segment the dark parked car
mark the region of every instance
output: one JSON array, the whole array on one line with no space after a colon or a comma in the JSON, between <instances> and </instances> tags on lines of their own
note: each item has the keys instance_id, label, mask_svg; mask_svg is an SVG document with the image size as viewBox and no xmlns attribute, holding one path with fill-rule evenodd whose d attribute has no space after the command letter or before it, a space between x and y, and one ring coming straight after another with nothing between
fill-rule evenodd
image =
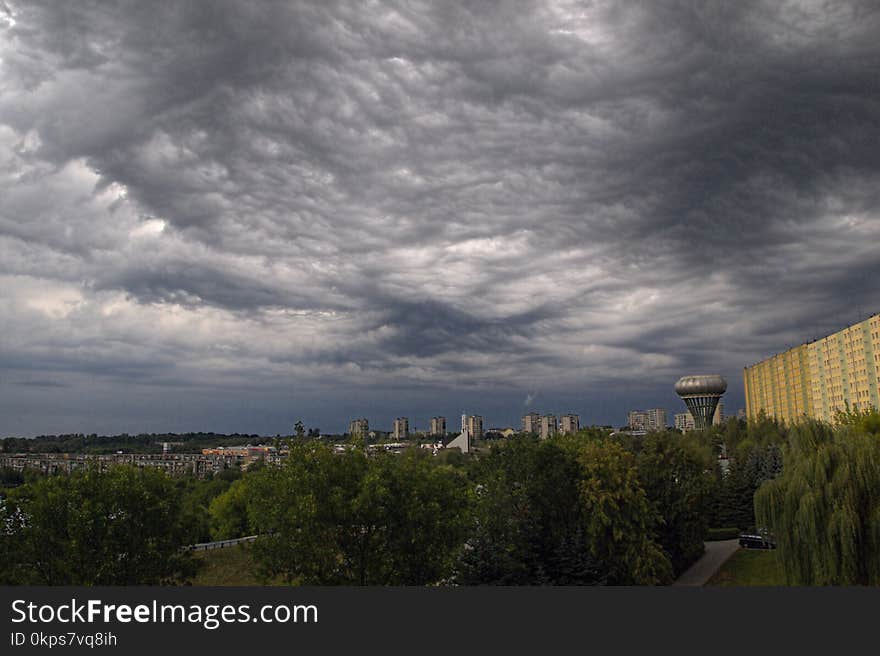
<instances>
[{"instance_id":1,"label":"dark parked car","mask_svg":"<svg viewBox=\"0 0 880 656\"><path fill-rule=\"evenodd\" d=\"M739 536L739 545L744 548L767 549L776 549L775 539L764 529L756 529L758 530L741 533Z\"/></svg>"}]
</instances>

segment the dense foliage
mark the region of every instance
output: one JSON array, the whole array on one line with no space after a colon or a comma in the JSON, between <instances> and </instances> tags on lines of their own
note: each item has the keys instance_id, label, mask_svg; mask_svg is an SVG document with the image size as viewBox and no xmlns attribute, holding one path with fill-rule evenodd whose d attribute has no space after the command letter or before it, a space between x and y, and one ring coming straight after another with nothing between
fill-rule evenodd
<instances>
[{"instance_id":1,"label":"dense foliage","mask_svg":"<svg viewBox=\"0 0 880 656\"><path fill-rule=\"evenodd\" d=\"M713 496L717 489L719 477L712 451L696 434L680 436L673 432L665 433L647 434L634 448L639 481L660 520L655 530L658 543L669 559L674 573L678 575L701 556L704 549L703 542L707 535Z\"/></svg>"},{"instance_id":2,"label":"dense foliage","mask_svg":"<svg viewBox=\"0 0 880 656\"><path fill-rule=\"evenodd\" d=\"M468 486L461 472L434 462L429 454L413 450L400 455L381 453L369 456L362 449L352 448L339 455L320 443L295 445L283 467L266 468L249 479L247 505L252 529L261 536L252 549L263 574L268 577L280 576L290 582L302 584L421 585L437 583L447 574L468 529ZM238 492L230 490L228 497Z\"/></svg>"},{"instance_id":3,"label":"dense foliage","mask_svg":"<svg viewBox=\"0 0 880 656\"><path fill-rule=\"evenodd\" d=\"M581 500L583 473L575 454L556 441L540 442L532 437L516 437L503 446L493 447L489 454L475 463L473 478L477 481L473 532L463 550L456 578L459 584L523 585L528 584L573 585L606 583L608 573L590 549L587 533L588 518Z\"/></svg>"},{"instance_id":4,"label":"dense foliage","mask_svg":"<svg viewBox=\"0 0 880 656\"><path fill-rule=\"evenodd\" d=\"M748 423L732 418L722 427L714 427L699 437L717 455L726 455L728 465L726 473L719 468L715 473L714 489L710 497L707 519L712 527L737 527L740 531L755 529L754 494L763 483L776 477L782 469L782 446L787 439L788 429L774 420L761 416L758 420Z\"/></svg>"},{"instance_id":5,"label":"dense foliage","mask_svg":"<svg viewBox=\"0 0 880 656\"><path fill-rule=\"evenodd\" d=\"M758 521L773 532L778 545L778 555L788 583L802 585L880 585L880 437L872 429L880 429L875 412L851 417L836 430L817 422L804 422L792 429L783 452L784 467L780 476L762 486L754 498Z\"/></svg>"},{"instance_id":6,"label":"dense foliage","mask_svg":"<svg viewBox=\"0 0 880 656\"><path fill-rule=\"evenodd\" d=\"M180 550L188 541L188 528L181 509L181 495L167 475L155 470L139 470L129 467L116 467L106 472L88 471L65 476L48 477L13 489L0 503L0 583L50 585L118 585L151 584L180 581L193 572L188 553Z\"/></svg>"},{"instance_id":7,"label":"dense foliage","mask_svg":"<svg viewBox=\"0 0 880 656\"><path fill-rule=\"evenodd\" d=\"M458 580L467 584L582 584L643 584L666 583L702 554L706 527L705 512L713 478L710 451L675 433L651 435L642 441L611 440L605 432L588 429L577 435L542 441L522 435L494 448L475 465L472 476L476 484L475 525L460 562Z\"/></svg>"}]
</instances>

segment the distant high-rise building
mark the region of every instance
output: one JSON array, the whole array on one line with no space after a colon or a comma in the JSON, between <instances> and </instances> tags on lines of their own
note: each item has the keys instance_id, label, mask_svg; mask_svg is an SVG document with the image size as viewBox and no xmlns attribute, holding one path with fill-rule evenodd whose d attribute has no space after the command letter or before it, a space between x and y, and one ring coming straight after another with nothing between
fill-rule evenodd
<instances>
[{"instance_id":1,"label":"distant high-rise building","mask_svg":"<svg viewBox=\"0 0 880 656\"><path fill-rule=\"evenodd\" d=\"M693 417L688 411L683 413L678 413L674 415L674 424L675 428L683 432L687 432L694 429L695 425Z\"/></svg>"},{"instance_id":2,"label":"distant high-rise building","mask_svg":"<svg viewBox=\"0 0 880 656\"><path fill-rule=\"evenodd\" d=\"M468 415L466 414L462 414L461 417L461 431L467 434L468 430Z\"/></svg>"},{"instance_id":3,"label":"distant high-rise building","mask_svg":"<svg viewBox=\"0 0 880 656\"><path fill-rule=\"evenodd\" d=\"M633 410L627 413L627 421L626 425L631 429L644 430L644 426L646 421L645 413L643 411Z\"/></svg>"},{"instance_id":4,"label":"distant high-rise building","mask_svg":"<svg viewBox=\"0 0 880 656\"><path fill-rule=\"evenodd\" d=\"M661 408L654 408L646 411L648 417L646 430L651 431L653 430L662 431L667 428L667 413L665 409Z\"/></svg>"},{"instance_id":5,"label":"distant high-rise building","mask_svg":"<svg viewBox=\"0 0 880 656\"><path fill-rule=\"evenodd\" d=\"M409 436L409 429L408 418L404 417L396 418L393 425L393 433L392 435L394 440L407 439Z\"/></svg>"},{"instance_id":6,"label":"distant high-rise building","mask_svg":"<svg viewBox=\"0 0 880 656\"><path fill-rule=\"evenodd\" d=\"M768 416L790 424L806 417L833 422L838 411L876 409L880 408L880 313L868 318L818 340L800 345L744 368L744 378L747 419L756 420L762 411Z\"/></svg>"},{"instance_id":7,"label":"distant high-rise building","mask_svg":"<svg viewBox=\"0 0 880 656\"><path fill-rule=\"evenodd\" d=\"M568 414L560 417L560 430L562 434L571 434L579 432L579 416L575 414Z\"/></svg>"},{"instance_id":8,"label":"distant high-rise building","mask_svg":"<svg viewBox=\"0 0 880 656\"><path fill-rule=\"evenodd\" d=\"M352 437L366 437L369 432L369 422L365 417L360 419L355 419L350 422L349 433Z\"/></svg>"},{"instance_id":9,"label":"distant high-rise building","mask_svg":"<svg viewBox=\"0 0 880 656\"><path fill-rule=\"evenodd\" d=\"M540 433L540 428L541 416L535 412L526 414L522 418L522 432L528 434L534 434L536 435Z\"/></svg>"},{"instance_id":10,"label":"distant high-rise building","mask_svg":"<svg viewBox=\"0 0 880 656\"><path fill-rule=\"evenodd\" d=\"M446 418L441 416L431 418L431 429L430 431L432 436L446 436Z\"/></svg>"},{"instance_id":11,"label":"distant high-rise building","mask_svg":"<svg viewBox=\"0 0 880 656\"><path fill-rule=\"evenodd\" d=\"M541 417L540 424L540 439L547 439L557 433L557 419L555 415L548 414Z\"/></svg>"},{"instance_id":12,"label":"distant high-rise building","mask_svg":"<svg viewBox=\"0 0 880 656\"><path fill-rule=\"evenodd\" d=\"M465 428L467 433L471 439L481 439L483 436L483 420L482 416L476 415L465 415Z\"/></svg>"},{"instance_id":13,"label":"distant high-rise building","mask_svg":"<svg viewBox=\"0 0 880 656\"><path fill-rule=\"evenodd\" d=\"M743 408L741 408L737 410L737 414L736 416L738 420L746 420L747 418L746 410Z\"/></svg>"},{"instance_id":14,"label":"distant high-rise building","mask_svg":"<svg viewBox=\"0 0 880 656\"><path fill-rule=\"evenodd\" d=\"M635 410L628 413L627 424L632 430L655 431L661 431L666 429L666 410L662 408L655 408L646 410Z\"/></svg>"}]
</instances>

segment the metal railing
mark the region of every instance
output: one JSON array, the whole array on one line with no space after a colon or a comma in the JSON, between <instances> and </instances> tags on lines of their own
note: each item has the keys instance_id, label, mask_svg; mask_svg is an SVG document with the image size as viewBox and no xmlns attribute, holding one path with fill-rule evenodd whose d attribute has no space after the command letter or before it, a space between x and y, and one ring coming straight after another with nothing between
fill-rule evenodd
<instances>
[{"instance_id":1,"label":"metal railing","mask_svg":"<svg viewBox=\"0 0 880 656\"><path fill-rule=\"evenodd\" d=\"M190 545L185 549L192 551L204 551L216 549L220 549L234 546L240 544L253 541L257 539L258 535L252 535L239 538L223 540L211 542L199 543Z\"/></svg>"}]
</instances>

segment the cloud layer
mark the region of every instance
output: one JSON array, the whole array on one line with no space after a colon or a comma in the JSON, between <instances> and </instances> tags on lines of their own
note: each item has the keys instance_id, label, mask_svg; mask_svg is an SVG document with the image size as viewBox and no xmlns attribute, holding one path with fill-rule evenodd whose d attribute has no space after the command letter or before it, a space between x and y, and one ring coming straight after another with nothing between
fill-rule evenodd
<instances>
[{"instance_id":1,"label":"cloud layer","mask_svg":"<svg viewBox=\"0 0 880 656\"><path fill-rule=\"evenodd\" d=\"M296 418L341 431L351 415L368 415L379 427L406 413L420 426L434 413L482 412L492 424L512 423L527 404L545 411L578 411L585 422L619 423L633 406L679 407L671 383L685 372L721 372L730 380L728 410L742 405L741 367L878 310L880 174L880 15L871 2L618 3L614 2L493 3L7 2L0 5L0 261L0 434L98 430L235 430L284 433Z\"/></svg>"}]
</instances>

